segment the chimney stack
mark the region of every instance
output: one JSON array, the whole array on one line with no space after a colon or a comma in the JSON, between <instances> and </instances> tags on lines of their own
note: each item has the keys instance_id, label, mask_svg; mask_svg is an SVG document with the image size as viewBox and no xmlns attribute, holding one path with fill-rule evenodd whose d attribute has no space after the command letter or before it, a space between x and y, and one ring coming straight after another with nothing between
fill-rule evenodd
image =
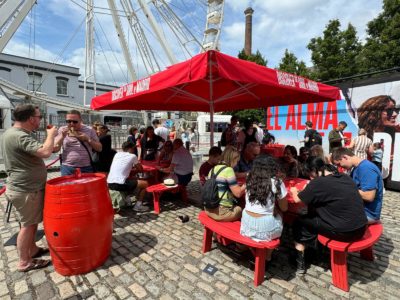
<instances>
[{"instance_id":1,"label":"chimney stack","mask_svg":"<svg viewBox=\"0 0 400 300\"><path fill-rule=\"evenodd\" d=\"M250 7L249 7L244 11L245 17L245 43L244 48L246 56L247 55L251 55L252 51L252 17L254 10Z\"/></svg>"}]
</instances>

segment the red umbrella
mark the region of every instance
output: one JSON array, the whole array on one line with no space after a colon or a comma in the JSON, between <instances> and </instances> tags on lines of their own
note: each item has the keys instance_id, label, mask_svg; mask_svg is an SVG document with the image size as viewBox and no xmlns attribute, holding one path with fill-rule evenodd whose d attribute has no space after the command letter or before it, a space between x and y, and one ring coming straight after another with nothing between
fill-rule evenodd
<instances>
[{"instance_id":1,"label":"red umbrella","mask_svg":"<svg viewBox=\"0 0 400 300\"><path fill-rule=\"evenodd\" d=\"M214 112L283 105L331 101L340 99L340 93L338 88L319 83L299 76L262 66L214 51L209 51L198 55L184 62L176 64L165 70L140 80L125 85L115 90L93 98L91 104L91 108L99 110L153 110L176 111L197 111L210 112L212 124Z\"/></svg>"}]
</instances>

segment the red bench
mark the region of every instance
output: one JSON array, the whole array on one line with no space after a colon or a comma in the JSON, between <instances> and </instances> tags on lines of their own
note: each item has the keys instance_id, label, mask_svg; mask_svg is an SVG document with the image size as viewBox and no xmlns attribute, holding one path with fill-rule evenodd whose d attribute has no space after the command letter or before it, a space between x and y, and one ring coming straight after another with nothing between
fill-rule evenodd
<instances>
[{"instance_id":1,"label":"red bench","mask_svg":"<svg viewBox=\"0 0 400 300\"><path fill-rule=\"evenodd\" d=\"M331 261L332 279L333 285L345 291L349 291L347 268L347 252L360 252L360 257L366 260L372 261L374 260L373 251L373 246L379 239L383 231L383 227L381 223L377 223L369 225L362 239L355 242L344 242L336 241L320 235L318 237L319 242L331 249Z\"/></svg>"},{"instance_id":2,"label":"red bench","mask_svg":"<svg viewBox=\"0 0 400 300\"><path fill-rule=\"evenodd\" d=\"M248 246L251 250L255 258L254 285L257 286L261 284L264 280L265 268L266 250L276 248L280 245L280 240L276 239L269 242L258 242L251 239L240 234L240 221L230 222L218 222L208 217L204 210L199 214L198 218L204 227L203 244L202 252L205 253L211 250L213 232L226 239Z\"/></svg>"},{"instance_id":3,"label":"red bench","mask_svg":"<svg viewBox=\"0 0 400 300\"><path fill-rule=\"evenodd\" d=\"M188 200L186 187L182 185L178 185L171 187L167 186L163 183L159 183L159 184L152 185L146 188L146 191L153 194L154 212L157 214L161 213L160 212L160 198L162 194L163 193L167 191L174 192L180 192L182 196L182 198L185 204L188 204Z\"/></svg>"}]
</instances>

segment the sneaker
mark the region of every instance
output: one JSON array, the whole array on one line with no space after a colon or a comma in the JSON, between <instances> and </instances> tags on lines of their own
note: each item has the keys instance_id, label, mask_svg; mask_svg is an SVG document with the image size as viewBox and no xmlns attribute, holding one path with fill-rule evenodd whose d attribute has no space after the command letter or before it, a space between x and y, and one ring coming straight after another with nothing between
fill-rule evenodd
<instances>
[{"instance_id":1,"label":"sneaker","mask_svg":"<svg viewBox=\"0 0 400 300\"><path fill-rule=\"evenodd\" d=\"M132 206L132 200L131 196L126 196L124 200L125 204L125 206L130 207L128 206Z\"/></svg>"},{"instance_id":2,"label":"sneaker","mask_svg":"<svg viewBox=\"0 0 400 300\"><path fill-rule=\"evenodd\" d=\"M135 205L133 208L134 211L139 212L144 212L149 211L149 207L145 206L141 204L142 205Z\"/></svg>"}]
</instances>

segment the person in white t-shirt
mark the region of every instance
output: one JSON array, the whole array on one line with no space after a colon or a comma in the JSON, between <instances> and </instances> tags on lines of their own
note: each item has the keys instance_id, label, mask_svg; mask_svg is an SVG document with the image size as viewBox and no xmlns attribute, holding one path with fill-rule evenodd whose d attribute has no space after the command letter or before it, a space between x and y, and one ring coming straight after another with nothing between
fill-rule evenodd
<instances>
[{"instance_id":1,"label":"person in white t-shirt","mask_svg":"<svg viewBox=\"0 0 400 300\"><path fill-rule=\"evenodd\" d=\"M284 184L281 179L277 178L276 175L279 171L280 167L274 158L268 155L260 155L254 160L252 168L247 177L246 184L246 203L245 208L242 214L240 234L257 241L270 241L280 237L283 229L282 220L280 213L286 211L288 207L288 203L286 199L287 191ZM271 260L272 249L268 249L266 256L267 261Z\"/></svg>"},{"instance_id":2,"label":"person in white t-shirt","mask_svg":"<svg viewBox=\"0 0 400 300\"><path fill-rule=\"evenodd\" d=\"M139 172L143 171L143 168L139 162L137 156L133 154L136 146L130 141L127 141L122 144L122 148L123 152L116 153L113 159L109 173L107 179L109 189L119 191L126 192L130 195L134 194L137 189L138 191L138 199L133 209L139 212L147 211L150 209L143 204L143 199L145 195L145 191L148 186L147 181L134 179L135 178L129 178L131 171Z\"/></svg>"},{"instance_id":3,"label":"person in white t-shirt","mask_svg":"<svg viewBox=\"0 0 400 300\"><path fill-rule=\"evenodd\" d=\"M155 128L154 133L159 136L163 139L163 142L167 141L169 137L169 131L167 128L160 124L160 122L158 119L154 119L152 123L154 127Z\"/></svg>"},{"instance_id":4,"label":"person in white t-shirt","mask_svg":"<svg viewBox=\"0 0 400 300\"><path fill-rule=\"evenodd\" d=\"M161 172L169 173L173 173L177 176L178 184L186 186L190 182L192 178L193 172L193 160L191 155L189 151L184 147L181 139L175 139L173 142L174 153L173 154L171 163L169 167L165 168L160 168Z\"/></svg>"},{"instance_id":5,"label":"person in white t-shirt","mask_svg":"<svg viewBox=\"0 0 400 300\"><path fill-rule=\"evenodd\" d=\"M259 144L262 144L263 138L264 136L264 132L262 128L260 127L264 126L260 123L261 124L257 124L257 122L253 122L253 126L257 131L256 135L256 139Z\"/></svg>"}]
</instances>

